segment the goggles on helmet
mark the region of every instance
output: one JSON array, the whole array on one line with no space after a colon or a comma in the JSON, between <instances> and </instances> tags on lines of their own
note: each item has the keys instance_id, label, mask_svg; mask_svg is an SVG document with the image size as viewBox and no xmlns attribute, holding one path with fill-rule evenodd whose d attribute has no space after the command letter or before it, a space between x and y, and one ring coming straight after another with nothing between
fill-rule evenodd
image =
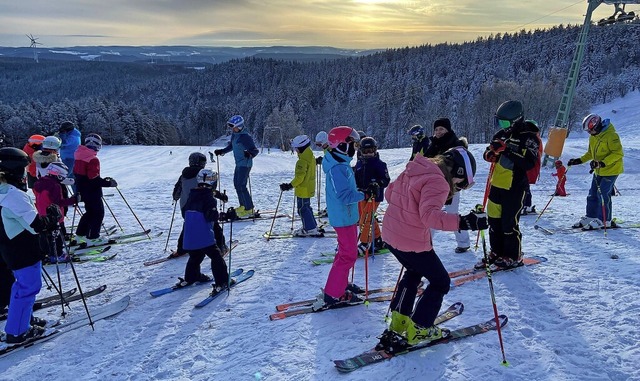
<instances>
[{"instance_id":1,"label":"goggles on helmet","mask_svg":"<svg viewBox=\"0 0 640 381\"><path fill-rule=\"evenodd\" d=\"M494 116L494 125L496 128L505 129L510 127L512 123L508 120L501 119L497 116Z\"/></svg>"}]
</instances>

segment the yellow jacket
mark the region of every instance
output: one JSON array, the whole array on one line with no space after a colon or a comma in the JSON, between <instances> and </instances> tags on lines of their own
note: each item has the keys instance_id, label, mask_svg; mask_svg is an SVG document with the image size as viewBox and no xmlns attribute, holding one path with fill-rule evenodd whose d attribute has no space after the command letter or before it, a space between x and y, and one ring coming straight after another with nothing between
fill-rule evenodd
<instances>
[{"instance_id":1,"label":"yellow jacket","mask_svg":"<svg viewBox=\"0 0 640 381\"><path fill-rule=\"evenodd\" d=\"M295 167L295 174L291 184L295 189L295 196L302 198L311 198L315 195L316 177L316 160L310 147L307 147L302 153L298 153L298 160Z\"/></svg>"},{"instance_id":2,"label":"yellow jacket","mask_svg":"<svg viewBox=\"0 0 640 381\"><path fill-rule=\"evenodd\" d=\"M624 172L623 161L623 150L619 136L616 132L613 124L609 123L607 127L602 130L598 135L590 135L588 151L580 158L583 163L593 160L604 162L604 167L595 169L595 174L601 176L611 176L618 175Z\"/></svg>"}]
</instances>

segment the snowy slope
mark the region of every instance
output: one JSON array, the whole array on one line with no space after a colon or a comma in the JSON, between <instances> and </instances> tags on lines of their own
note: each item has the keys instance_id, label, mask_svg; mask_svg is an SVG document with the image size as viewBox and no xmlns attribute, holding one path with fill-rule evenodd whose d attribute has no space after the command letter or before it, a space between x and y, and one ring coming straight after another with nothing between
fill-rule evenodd
<instances>
[{"instance_id":1,"label":"snowy slope","mask_svg":"<svg viewBox=\"0 0 640 381\"><path fill-rule=\"evenodd\" d=\"M640 300L640 257L636 254L640 243L640 229L621 229L613 231L544 235L533 228L535 217L527 216L521 220L524 252L549 258L547 263L493 276L499 312L510 316L503 334L509 368L503 366L496 332L406 355L345 375L339 375L330 360L349 357L372 347L385 327L386 302L272 321L268 319L277 303L314 297L325 282L330 266L314 266L309 262L335 247L334 239L298 239L265 241L261 236L270 226L271 221L233 223L233 236L242 242L231 256L232 268L256 269L255 277L201 310L192 307L209 292L206 287L178 292L158 298L150 298L149 291L173 284L184 271L185 258L146 268L141 263L163 255L172 213L171 190L191 151L207 152L211 147L106 147L100 153L103 175L117 178L123 194L145 227L166 233L157 240L113 248L118 258L108 262L76 265L84 290L106 283L108 291L87 301L91 307L128 295L133 298L128 310L114 318L96 323L96 330L80 329L0 360L0 380L326 380L331 379L360 380L640 380ZM640 141L635 132L640 128L640 92L593 109L612 120L624 141L626 173L616 183L622 195L614 198L614 215L628 223L638 223L636 198L640 193ZM253 195L258 208L275 209L280 192L277 184L291 179L296 158L288 153L265 153L257 157L251 178ZM591 178L586 164L568 171L567 198L555 198L538 223L550 229L567 226L584 214L585 200ZM445 305L462 300L466 312L445 326L453 328L486 320L494 316L487 281L483 279L452 289L445 299ZM434 237L435 249L449 271L469 267L478 260L482 251L456 254L453 233L439 232ZM371 288L394 285L401 267L390 254L369 262L369 284ZM541 211L556 186L551 169L544 169L539 183L533 186L534 203ZM127 233L141 229L118 193L106 198ZM382 151L381 156L388 164L393 179L402 171L410 152L408 148ZM563 160L581 155L587 148L587 133L572 133L566 144ZM232 187L233 158L229 154L220 160L222 187L229 191L232 205L238 205ZM478 185L462 195L463 211L482 201L483 185ZM479 162L477 184L485 184L489 164L479 161L483 145L471 147ZM361 258L355 268L355 281L364 286L364 264ZM291 213L293 196L290 191L283 196L280 209ZM273 231L289 231L292 221L279 218ZM70 268L62 268L65 289L74 285ZM177 217L168 247L174 247L181 221ZM59 317L59 308L37 312L38 316ZM81 303L71 304L71 316L84 314ZM114 222L107 210L106 225ZM610 259L612 252L620 255L618 260ZM40 296L52 294L44 288ZM202 266L206 273L208 259Z\"/></svg>"}]
</instances>

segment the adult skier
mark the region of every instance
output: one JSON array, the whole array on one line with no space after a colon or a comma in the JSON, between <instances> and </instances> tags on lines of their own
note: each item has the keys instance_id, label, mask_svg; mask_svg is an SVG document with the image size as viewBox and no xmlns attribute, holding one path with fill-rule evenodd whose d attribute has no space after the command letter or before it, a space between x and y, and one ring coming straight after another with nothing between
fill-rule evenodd
<instances>
[{"instance_id":1,"label":"adult skier","mask_svg":"<svg viewBox=\"0 0 640 381\"><path fill-rule=\"evenodd\" d=\"M233 151L236 166L234 172L234 187L236 191L240 205L235 210L238 218L242 219L251 218L255 215L254 206L251 195L247 187L254 157L258 155L259 151L256 147L253 139L246 129L243 117L239 115L235 115L228 120L227 125L232 131L232 136L227 146L222 149L217 149L213 152L217 156L222 156L228 152Z\"/></svg>"},{"instance_id":2,"label":"adult skier","mask_svg":"<svg viewBox=\"0 0 640 381\"><path fill-rule=\"evenodd\" d=\"M75 160L74 156L76 151L81 144L81 132L76 128L75 124L69 121L65 121L59 126L58 135L61 140L60 155L61 160L63 161L69 170L69 177L73 177Z\"/></svg>"}]
</instances>

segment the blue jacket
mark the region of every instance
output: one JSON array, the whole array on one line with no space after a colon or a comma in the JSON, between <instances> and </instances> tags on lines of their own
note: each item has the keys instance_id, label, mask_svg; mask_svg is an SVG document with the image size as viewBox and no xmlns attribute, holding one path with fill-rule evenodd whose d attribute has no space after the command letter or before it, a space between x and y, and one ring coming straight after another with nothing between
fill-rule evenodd
<instances>
[{"instance_id":1,"label":"blue jacket","mask_svg":"<svg viewBox=\"0 0 640 381\"><path fill-rule=\"evenodd\" d=\"M374 157L369 158L361 157L357 162L355 168L355 177L358 190L365 191L372 182L376 182L379 186L378 192L375 196L375 202L382 202L384 199L384 190L390 184L390 179L386 163L382 161L377 153Z\"/></svg>"},{"instance_id":2,"label":"blue jacket","mask_svg":"<svg viewBox=\"0 0 640 381\"><path fill-rule=\"evenodd\" d=\"M358 191L356 185L354 172L350 166L351 157L335 152L327 151L322 162L323 170L326 176L326 184L325 188L326 196L327 210L329 218L329 223L334 227L342 227L354 225L359 221L358 202L364 200L364 194Z\"/></svg>"},{"instance_id":3,"label":"blue jacket","mask_svg":"<svg viewBox=\"0 0 640 381\"><path fill-rule=\"evenodd\" d=\"M75 128L72 131L59 133L59 136L62 142L60 149L60 155L61 159L73 159L75 152L81 143L81 135L80 131Z\"/></svg>"},{"instance_id":4,"label":"blue jacket","mask_svg":"<svg viewBox=\"0 0 640 381\"><path fill-rule=\"evenodd\" d=\"M233 150L234 158L237 166L246 167L252 167L252 158L256 156L259 152L252 138L248 133L245 128L237 132L233 132L229 143L222 151L223 153L227 153ZM251 156L250 158L245 157L244 152L245 150L250 152Z\"/></svg>"},{"instance_id":5,"label":"blue jacket","mask_svg":"<svg viewBox=\"0 0 640 381\"><path fill-rule=\"evenodd\" d=\"M183 246L185 250L196 250L208 247L216 244L216 242L213 228L214 224L218 219L217 202L213 196L212 188L204 187L196 187L191 190L187 201L184 207L184 214L185 218L184 227L184 237Z\"/></svg>"}]
</instances>

